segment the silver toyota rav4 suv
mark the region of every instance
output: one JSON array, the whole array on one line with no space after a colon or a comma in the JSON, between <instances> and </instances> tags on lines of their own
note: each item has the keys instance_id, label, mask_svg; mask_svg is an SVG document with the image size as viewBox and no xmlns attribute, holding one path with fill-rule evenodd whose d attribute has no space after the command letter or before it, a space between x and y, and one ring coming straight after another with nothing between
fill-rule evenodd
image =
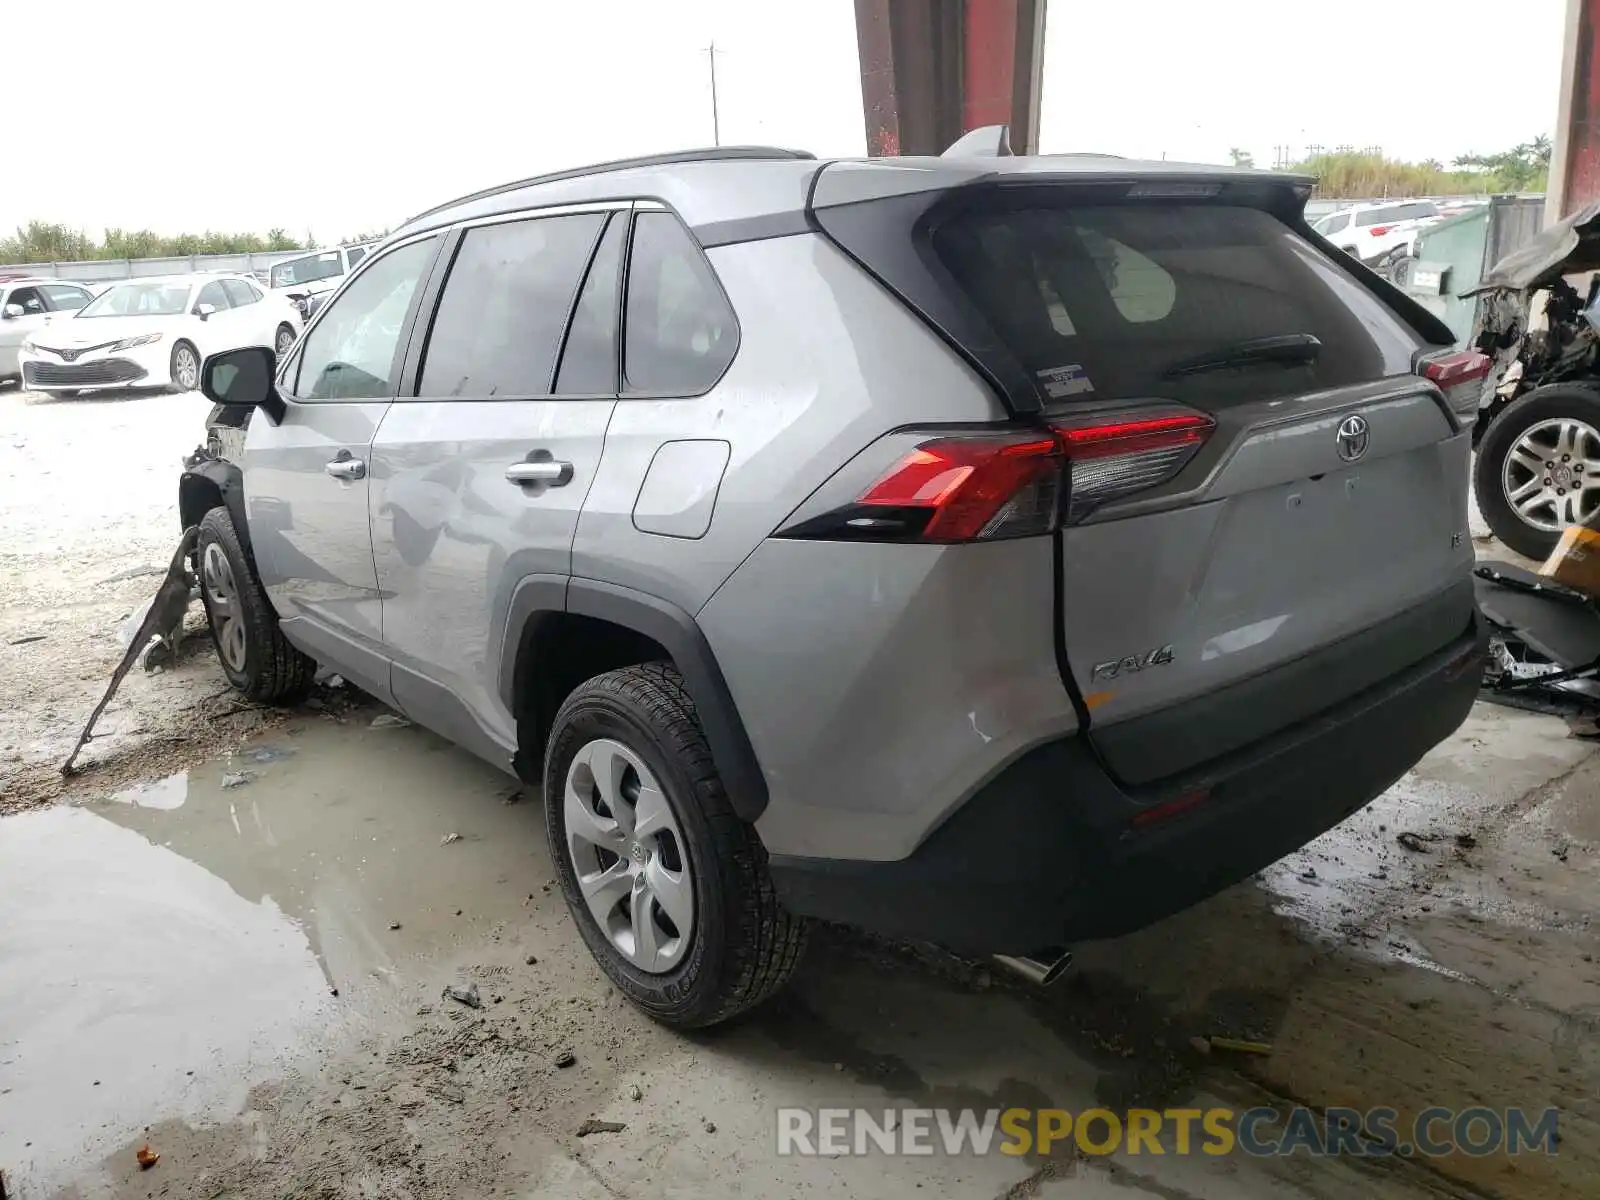
<instances>
[{"instance_id":1,"label":"silver toyota rav4 suv","mask_svg":"<svg viewBox=\"0 0 1600 1200\"><path fill-rule=\"evenodd\" d=\"M179 486L182 523L197 523L204 603L227 676L249 696L287 701L308 689L316 662L543 792L550 854L581 936L616 986L653 1017L687 1028L724 1019L770 995L794 969L813 918L983 954L1055 961L1073 941L1122 934L1215 892L1307 842L1379 794L1462 721L1475 695L1483 639L1470 582L1466 473L1482 356L1454 353L1442 323L1308 229L1304 177L1083 156L820 160L794 152L749 148L666 155L544 176L468 196L414 218L359 264L281 363L263 347L208 358L203 383L235 447L192 457Z\"/></svg>"}]
</instances>

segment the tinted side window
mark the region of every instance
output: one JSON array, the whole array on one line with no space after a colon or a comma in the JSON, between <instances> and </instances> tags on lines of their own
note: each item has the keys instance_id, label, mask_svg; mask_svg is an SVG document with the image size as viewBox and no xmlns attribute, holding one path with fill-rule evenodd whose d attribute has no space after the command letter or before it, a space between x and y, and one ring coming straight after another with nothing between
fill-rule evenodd
<instances>
[{"instance_id":1,"label":"tinted side window","mask_svg":"<svg viewBox=\"0 0 1600 1200\"><path fill-rule=\"evenodd\" d=\"M405 245L376 260L331 303L301 342L294 394L303 399L352 399L388 397L394 393L397 351L411 301L434 253L436 238Z\"/></svg>"},{"instance_id":2,"label":"tinted side window","mask_svg":"<svg viewBox=\"0 0 1600 1200\"><path fill-rule=\"evenodd\" d=\"M230 306L230 301L221 281L212 281L204 286L200 291L195 302L196 307L202 304L209 304L220 310L227 310Z\"/></svg>"},{"instance_id":3,"label":"tinted side window","mask_svg":"<svg viewBox=\"0 0 1600 1200\"><path fill-rule=\"evenodd\" d=\"M439 398L482 398L548 395L563 332L583 273L607 214L599 213L529 219L469 229L463 235L438 305L424 355L419 396Z\"/></svg>"},{"instance_id":4,"label":"tinted side window","mask_svg":"<svg viewBox=\"0 0 1600 1200\"><path fill-rule=\"evenodd\" d=\"M228 279L222 281L222 285L227 294L228 298L234 307L242 307L253 303L259 298L258 294L254 294L248 284L240 280Z\"/></svg>"},{"instance_id":5,"label":"tinted side window","mask_svg":"<svg viewBox=\"0 0 1600 1200\"><path fill-rule=\"evenodd\" d=\"M91 298L88 293L78 288L65 285L43 285L40 290L44 292L53 311L76 311L86 305Z\"/></svg>"},{"instance_id":6,"label":"tinted side window","mask_svg":"<svg viewBox=\"0 0 1600 1200\"><path fill-rule=\"evenodd\" d=\"M592 261L568 331L554 390L559 394L575 395L616 393L616 372L617 306L622 258L628 223L626 213L611 218L601 244Z\"/></svg>"},{"instance_id":7,"label":"tinted side window","mask_svg":"<svg viewBox=\"0 0 1600 1200\"><path fill-rule=\"evenodd\" d=\"M646 212L636 218L629 261L625 327L624 375L626 391L698 394L711 388L727 369L737 349L738 331L735 316L703 253L678 220L670 213Z\"/></svg>"},{"instance_id":8,"label":"tinted side window","mask_svg":"<svg viewBox=\"0 0 1600 1200\"><path fill-rule=\"evenodd\" d=\"M1049 398L1061 401L1166 397L1208 408L1408 373L1417 338L1383 303L1275 218L1254 209L1207 205L1131 204L973 212L949 222L934 237L934 247L984 316ZM1320 355L1312 365L1265 365L1192 374L1173 369L1251 339L1309 333L1321 342ZM1071 319L1066 327L1051 312L1050 297L1058 297Z\"/></svg>"},{"instance_id":9,"label":"tinted side window","mask_svg":"<svg viewBox=\"0 0 1600 1200\"><path fill-rule=\"evenodd\" d=\"M1344 230L1349 224L1351 216L1347 213L1341 213L1328 218L1322 230L1325 236L1330 236Z\"/></svg>"},{"instance_id":10,"label":"tinted side window","mask_svg":"<svg viewBox=\"0 0 1600 1200\"><path fill-rule=\"evenodd\" d=\"M354 247L345 252L349 269L353 269L361 260L366 255L367 251L365 247Z\"/></svg>"}]
</instances>

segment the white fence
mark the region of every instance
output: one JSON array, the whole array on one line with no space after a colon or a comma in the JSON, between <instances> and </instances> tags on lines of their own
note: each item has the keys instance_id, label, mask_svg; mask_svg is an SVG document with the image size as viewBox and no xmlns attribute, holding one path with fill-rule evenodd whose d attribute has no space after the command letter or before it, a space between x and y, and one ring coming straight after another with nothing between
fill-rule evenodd
<instances>
[{"instance_id":1,"label":"white fence","mask_svg":"<svg viewBox=\"0 0 1600 1200\"><path fill-rule=\"evenodd\" d=\"M186 256L161 258L94 260L67 262L0 265L0 275L18 273L84 282L103 282L137 277L215 271L253 274L263 278L274 264L306 254L305 250Z\"/></svg>"}]
</instances>

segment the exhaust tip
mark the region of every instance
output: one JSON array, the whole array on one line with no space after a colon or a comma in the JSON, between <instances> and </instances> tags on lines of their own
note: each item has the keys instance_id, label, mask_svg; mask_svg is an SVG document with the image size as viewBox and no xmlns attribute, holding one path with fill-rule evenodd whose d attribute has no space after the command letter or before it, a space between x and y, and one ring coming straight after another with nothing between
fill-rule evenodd
<instances>
[{"instance_id":1,"label":"exhaust tip","mask_svg":"<svg viewBox=\"0 0 1600 1200\"><path fill-rule=\"evenodd\" d=\"M1049 951L1042 957L999 955L991 956L991 961L1000 967L1040 987L1048 987L1057 982L1072 964L1073 956L1070 951Z\"/></svg>"}]
</instances>

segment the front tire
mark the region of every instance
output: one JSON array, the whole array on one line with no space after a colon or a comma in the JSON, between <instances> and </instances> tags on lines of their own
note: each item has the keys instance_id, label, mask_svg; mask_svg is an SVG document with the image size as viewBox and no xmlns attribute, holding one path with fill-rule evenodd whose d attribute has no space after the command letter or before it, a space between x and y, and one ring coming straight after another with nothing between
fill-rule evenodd
<instances>
[{"instance_id":1,"label":"front tire","mask_svg":"<svg viewBox=\"0 0 1600 1200\"><path fill-rule=\"evenodd\" d=\"M691 700L675 667L662 662L609 671L580 685L565 701L554 721L544 762L544 802L549 849L569 908L586 945L612 983L647 1015L669 1026L688 1030L722 1022L770 997L791 977L801 958L810 925L781 907L773 890L761 841L729 804Z\"/></svg>"},{"instance_id":2,"label":"front tire","mask_svg":"<svg viewBox=\"0 0 1600 1200\"><path fill-rule=\"evenodd\" d=\"M201 584L201 596L220 663L230 683L251 700L280 704L296 702L310 692L317 663L292 646L284 637L251 560L240 541L226 507L211 508L201 520L196 552Z\"/></svg>"},{"instance_id":3,"label":"front tire","mask_svg":"<svg viewBox=\"0 0 1600 1200\"><path fill-rule=\"evenodd\" d=\"M1537 388L1509 404L1490 423L1479 443L1474 471L1474 485L1480 513L1496 537L1519 554L1532 559L1547 559L1566 527L1592 521L1600 512L1600 391L1587 386L1563 383Z\"/></svg>"},{"instance_id":4,"label":"front tire","mask_svg":"<svg viewBox=\"0 0 1600 1200\"><path fill-rule=\"evenodd\" d=\"M191 342L181 340L173 345L170 364L170 390L179 393L190 392L199 388L200 365L201 361L198 352Z\"/></svg>"},{"instance_id":5,"label":"front tire","mask_svg":"<svg viewBox=\"0 0 1600 1200\"><path fill-rule=\"evenodd\" d=\"M276 329L274 348L277 360L281 362L287 355L294 345L297 335L290 324L284 323Z\"/></svg>"}]
</instances>

